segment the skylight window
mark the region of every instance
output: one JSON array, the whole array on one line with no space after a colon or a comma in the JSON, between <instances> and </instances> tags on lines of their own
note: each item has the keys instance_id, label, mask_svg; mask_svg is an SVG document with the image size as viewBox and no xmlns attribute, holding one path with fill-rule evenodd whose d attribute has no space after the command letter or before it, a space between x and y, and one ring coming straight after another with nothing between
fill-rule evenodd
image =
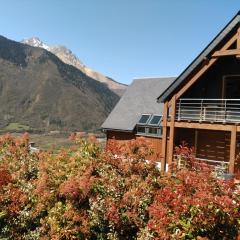
<instances>
[{"instance_id":1,"label":"skylight window","mask_svg":"<svg viewBox=\"0 0 240 240\"><path fill-rule=\"evenodd\" d=\"M139 121L138 120L138 124L144 125L147 124L151 116L150 114L142 114L142 115Z\"/></svg>"},{"instance_id":2,"label":"skylight window","mask_svg":"<svg viewBox=\"0 0 240 240\"><path fill-rule=\"evenodd\" d=\"M145 136L151 136L158 137L162 135L162 129L160 125L162 118L162 116L161 115L147 114L142 114L136 126L136 131L138 135Z\"/></svg>"},{"instance_id":3,"label":"skylight window","mask_svg":"<svg viewBox=\"0 0 240 240\"><path fill-rule=\"evenodd\" d=\"M162 118L162 116L158 115L153 115L149 123L149 125L158 126L159 125Z\"/></svg>"}]
</instances>

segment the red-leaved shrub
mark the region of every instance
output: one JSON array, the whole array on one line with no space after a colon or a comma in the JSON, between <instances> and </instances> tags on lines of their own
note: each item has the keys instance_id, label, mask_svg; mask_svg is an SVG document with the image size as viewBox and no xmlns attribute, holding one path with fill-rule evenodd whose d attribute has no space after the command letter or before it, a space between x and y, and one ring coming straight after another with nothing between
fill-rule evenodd
<instances>
[{"instance_id":1,"label":"red-leaved shrub","mask_svg":"<svg viewBox=\"0 0 240 240\"><path fill-rule=\"evenodd\" d=\"M54 239L58 240L75 239L117 239L121 240L134 239L142 240L159 239L237 239L240 228L240 193L236 180L225 181L217 178L211 174L212 169L205 164L201 164L195 160L191 150L185 144L175 149L179 159L186 162L180 167L176 165L171 166L171 174L161 175L154 162L147 162L146 159L152 152L143 138L123 144L117 145L113 142L108 145L107 151L102 150L94 136L87 137L86 134L76 134L71 137L76 141L77 147L62 150L58 153L45 152L31 153L28 146L28 136L24 134L23 138L14 138L9 135L0 138L0 239Z\"/></svg>"}]
</instances>

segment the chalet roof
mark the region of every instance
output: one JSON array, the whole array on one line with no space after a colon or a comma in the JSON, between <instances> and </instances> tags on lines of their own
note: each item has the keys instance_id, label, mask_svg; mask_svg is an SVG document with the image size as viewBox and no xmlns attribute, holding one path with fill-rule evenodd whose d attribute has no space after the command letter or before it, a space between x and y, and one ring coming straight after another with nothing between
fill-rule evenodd
<instances>
[{"instance_id":1,"label":"chalet roof","mask_svg":"<svg viewBox=\"0 0 240 240\"><path fill-rule=\"evenodd\" d=\"M209 44L196 58L175 80L165 91L159 94L158 101L160 102L164 102L168 97L172 95L172 94L183 82L192 72L196 67L200 65L209 55L226 37L234 28L240 25L240 10L233 18L223 29Z\"/></svg>"},{"instance_id":2,"label":"chalet roof","mask_svg":"<svg viewBox=\"0 0 240 240\"><path fill-rule=\"evenodd\" d=\"M124 94L103 124L102 125L102 129L111 129L123 131L134 131L135 126L142 114L147 113L153 114L157 114L161 115L163 110L163 104L157 103L157 98L161 92L162 92L172 83L175 78L169 77L165 77L163 78L151 78L135 79L130 86L129 86Z\"/></svg>"}]
</instances>

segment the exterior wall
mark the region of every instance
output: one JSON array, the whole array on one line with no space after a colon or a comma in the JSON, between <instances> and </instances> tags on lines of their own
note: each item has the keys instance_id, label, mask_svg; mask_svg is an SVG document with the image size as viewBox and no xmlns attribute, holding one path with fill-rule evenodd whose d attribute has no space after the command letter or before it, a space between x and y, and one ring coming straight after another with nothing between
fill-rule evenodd
<instances>
[{"instance_id":1,"label":"exterior wall","mask_svg":"<svg viewBox=\"0 0 240 240\"><path fill-rule=\"evenodd\" d=\"M218 59L218 64L213 65L202 77L200 77L198 81L190 87L182 97L183 98L216 98L218 99L225 98L225 94L224 77L227 76L236 75L240 76L240 63L236 57L230 57L228 58L224 58ZM226 98L236 98L231 96L231 95Z\"/></svg>"},{"instance_id":2,"label":"exterior wall","mask_svg":"<svg viewBox=\"0 0 240 240\"><path fill-rule=\"evenodd\" d=\"M179 146L183 141L187 143L189 147L195 147L195 130L193 129L180 128L176 128L175 141L176 142L174 142L176 146Z\"/></svg>"},{"instance_id":3,"label":"exterior wall","mask_svg":"<svg viewBox=\"0 0 240 240\"><path fill-rule=\"evenodd\" d=\"M154 161L158 161L160 162L162 150L162 139L160 138L145 136L136 136L136 139L141 138L139 137L143 138L149 142L149 145L152 150L153 150L153 154L146 159Z\"/></svg>"},{"instance_id":4,"label":"exterior wall","mask_svg":"<svg viewBox=\"0 0 240 240\"><path fill-rule=\"evenodd\" d=\"M221 161L229 161L230 153L230 132L222 131L202 130L190 129L179 128L177 131L175 140L175 144L178 145L182 141L186 141L189 145L190 146L195 147L196 155L196 157L204 159L214 160ZM239 146L236 146L236 151L238 155L239 152Z\"/></svg>"},{"instance_id":5,"label":"exterior wall","mask_svg":"<svg viewBox=\"0 0 240 240\"><path fill-rule=\"evenodd\" d=\"M221 161L229 161L230 153L230 132L219 131L215 131L201 130L202 131L198 131L197 143L196 156L200 158Z\"/></svg>"},{"instance_id":6,"label":"exterior wall","mask_svg":"<svg viewBox=\"0 0 240 240\"><path fill-rule=\"evenodd\" d=\"M113 140L117 143L115 144L121 143L125 143L131 140L135 139L139 139L140 137L148 141L149 143L149 147L153 150L153 154L151 156L147 157L148 160L159 161L159 163L161 159L162 147L162 139L160 138L153 137L147 136L143 136L135 135L135 133L128 132L112 131L107 131L107 139L106 148L108 145L109 140Z\"/></svg>"},{"instance_id":7,"label":"exterior wall","mask_svg":"<svg viewBox=\"0 0 240 240\"><path fill-rule=\"evenodd\" d=\"M136 137L134 133L132 132L128 132L112 131L107 131L107 140L106 147L107 145L109 140L113 140L117 142L115 143L122 143L126 142L130 140L136 139Z\"/></svg>"}]
</instances>

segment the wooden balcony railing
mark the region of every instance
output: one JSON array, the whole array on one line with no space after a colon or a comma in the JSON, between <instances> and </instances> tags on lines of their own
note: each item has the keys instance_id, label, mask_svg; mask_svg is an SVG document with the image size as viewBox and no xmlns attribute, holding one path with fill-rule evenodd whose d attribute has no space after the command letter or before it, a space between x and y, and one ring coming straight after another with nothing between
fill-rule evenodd
<instances>
[{"instance_id":1,"label":"wooden balcony railing","mask_svg":"<svg viewBox=\"0 0 240 240\"><path fill-rule=\"evenodd\" d=\"M182 98L177 101L176 110L176 120L180 121L184 120L189 121L210 122L231 123L240 123L240 99L200 99Z\"/></svg>"}]
</instances>

